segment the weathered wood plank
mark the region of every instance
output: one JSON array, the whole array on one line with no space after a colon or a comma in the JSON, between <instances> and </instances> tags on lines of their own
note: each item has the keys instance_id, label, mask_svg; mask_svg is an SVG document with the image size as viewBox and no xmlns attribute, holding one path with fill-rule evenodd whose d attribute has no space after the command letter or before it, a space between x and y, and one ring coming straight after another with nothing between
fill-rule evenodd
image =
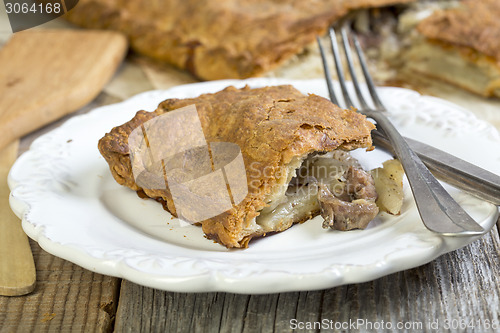
<instances>
[{"instance_id":1,"label":"weathered wood plank","mask_svg":"<svg viewBox=\"0 0 500 333\"><path fill-rule=\"evenodd\" d=\"M36 280L36 271L29 243L28 238L22 229L20 220L11 210L9 206L9 189L7 184L7 180L9 171L17 157L18 152L19 140L16 140L4 149L0 150L0 295L9 296L18 296L28 294L34 289Z\"/></svg>"},{"instance_id":2,"label":"weathered wood plank","mask_svg":"<svg viewBox=\"0 0 500 333\"><path fill-rule=\"evenodd\" d=\"M291 332L290 320L294 318L301 322L327 320L340 323L363 318L373 323L383 320L394 325L399 321L423 322L423 331L443 331L444 319L466 319L481 321L499 319L500 271L499 263L500 243L497 229L488 235L465 248L444 256L424 266L385 277L372 282L317 291L284 293L268 295L240 295L225 293L213 293L191 294L164 292L140 286L127 281L122 282L115 329L119 332ZM0 298L0 332L27 331L104 331L113 329L113 319L118 296L119 280L92 273L68 262L51 256L31 241L38 270L38 284L33 295L16 298ZM96 101L77 113L84 113L97 106L121 100L102 93ZM26 149L33 139L63 122L67 118L27 137L22 142L22 150ZM427 325L437 318L441 324L438 330L429 330ZM311 329L300 332L332 331ZM483 328L474 330L480 332L492 331Z\"/></svg>"},{"instance_id":3,"label":"weathered wood plank","mask_svg":"<svg viewBox=\"0 0 500 333\"><path fill-rule=\"evenodd\" d=\"M500 320L500 244L498 231L495 227L488 235L460 250L446 254L424 266L390 275L367 283L343 286L326 290L265 295L240 295L224 293L191 294L166 292L140 286L126 281L122 283L120 301L116 319L115 332L293 332L291 320L296 318L296 323L319 322L315 328L300 330L306 332L328 332L342 324L356 332L386 332L396 328L399 322L409 325L408 332L419 331L428 332L445 331L445 321L458 323L462 320L472 321L478 332L494 332L493 328L485 329L484 324ZM366 320L358 325L349 325L349 321L356 323L359 319Z\"/></svg>"},{"instance_id":4,"label":"weathered wood plank","mask_svg":"<svg viewBox=\"0 0 500 333\"><path fill-rule=\"evenodd\" d=\"M37 284L34 291L30 295L19 297L8 297L0 296L0 332L46 332L50 331L59 332L109 332L113 327L119 284L119 279L90 272L78 266L49 254L39 247L36 242L30 241L37 271Z\"/></svg>"},{"instance_id":5,"label":"weathered wood plank","mask_svg":"<svg viewBox=\"0 0 500 333\"><path fill-rule=\"evenodd\" d=\"M93 273L69 262L53 256L41 249L37 243L30 240L37 273L37 282L35 290L29 295L21 297L0 297L0 332L45 332L50 331L59 332L63 331L80 332L107 332L113 329L120 279ZM121 100L102 92L95 100L75 113L67 116L23 138L20 145L19 154L27 150L34 139L60 125L68 119L77 114L82 114L99 106L117 102Z\"/></svg>"}]
</instances>

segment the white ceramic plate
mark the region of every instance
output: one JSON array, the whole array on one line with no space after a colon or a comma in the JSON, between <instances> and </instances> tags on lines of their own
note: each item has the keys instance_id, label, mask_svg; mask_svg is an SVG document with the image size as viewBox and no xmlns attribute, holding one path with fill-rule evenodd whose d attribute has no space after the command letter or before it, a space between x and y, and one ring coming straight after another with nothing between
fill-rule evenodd
<instances>
[{"instance_id":1,"label":"white ceramic plate","mask_svg":"<svg viewBox=\"0 0 500 333\"><path fill-rule=\"evenodd\" d=\"M241 86L248 84L254 87L281 84L292 84L305 93L327 94L324 80L297 81L262 79L243 81L218 81L181 86L170 90L146 92L119 104L102 107L84 115L72 118L62 126L36 140L29 151L20 157L10 172L11 207L22 220L24 231L47 251L96 272L124 278L140 284L166 290L187 292L222 291L241 293L265 293L326 288L348 283L364 282L381 276L427 263L442 254L464 246L476 239L469 237L440 237L425 229L420 220L410 192L406 184L404 207L400 216L381 215L364 231L338 232L322 229L320 216L279 234L252 241L246 250L229 250L204 238L200 227L181 225L152 200L140 200L134 192L115 183L104 160L97 151L97 141L113 127L129 121L139 109L154 110L159 102L167 98L193 97L205 92L216 92L229 85ZM397 88L380 88L381 98L390 109L391 117L404 135L429 143L500 175L500 140L498 132L491 126L475 118L471 113L445 101L420 95L413 91ZM451 188L451 193L484 228L488 230L496 223L498 208ZM362 150L354 152L366 168L378 167L389 155L377 150L370 152Z\"/></svg>"}]
</instances>

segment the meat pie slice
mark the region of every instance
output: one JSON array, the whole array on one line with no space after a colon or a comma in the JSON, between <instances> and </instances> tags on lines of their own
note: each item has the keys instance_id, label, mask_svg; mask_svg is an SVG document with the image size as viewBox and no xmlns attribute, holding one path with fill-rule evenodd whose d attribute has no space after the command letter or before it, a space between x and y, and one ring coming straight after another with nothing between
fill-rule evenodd
<instances>
[{"instance_id":1,"label":"meat pie slice","mask_svg":"<svg viewBox=\"0 0 500 333\"><path fill-rule=\"evenodd\" d=\"M458 7L449 9L435 11L432 15L418 24L417 28L423 38L415 38L406 57L408 65L411 69L429 76L443 80L484 96L500 96L500 2L496 0L484 0L480 1L464 0Z\"/></svg>"},{"instance_id":2,"label":"meat pie slice","mask_svg":"<svg viewBox=\"0 0 500 333\"><path fill-rule=\"evenodd\" d=\"M142 195L158 200L174 216L178 216L170 179L167 175L168 188L146 188L135 180L131 158L130 135L136 128L145 128L148 121L185 106L195 105L205 140L212 148L212 143L229 143L240 148L245 171L248 193L240 202L234 201L228 210L200 221L206 236L230 248L246 247L252 238L285 230L295 223L304 221L318 214L320 209L316 194L312 195L306 191L294 191L294 187L308 181L308 176L301 177L300 171L308 168L309 163L324 163L327 170L333 170L341 174L346 171L348 157L324 159L324 154L333 151L337 154L360 147L371 148L370 132L375 126L363 116L352 110L341 109L322 97L313 94L304 95L291 86L275 86L253 89L246 87L239 89L230 87L213 94L205 94L195 98L166 100L153 112L139 111L132 120L113 129L99 141L99 150L108 163L112 174L118 183L137 191ZM164 126L177 126L174 121ZM311 174L316 180L322 175ZM213 170L217 171L218 165L212 165ZM168 145L169 141L165 139L164 145ZM226 169L226 177L231 181ZM343 169L335 163L344 165ZM197 158L198 163L205 163Z\"/></svg>"}]
</instances>

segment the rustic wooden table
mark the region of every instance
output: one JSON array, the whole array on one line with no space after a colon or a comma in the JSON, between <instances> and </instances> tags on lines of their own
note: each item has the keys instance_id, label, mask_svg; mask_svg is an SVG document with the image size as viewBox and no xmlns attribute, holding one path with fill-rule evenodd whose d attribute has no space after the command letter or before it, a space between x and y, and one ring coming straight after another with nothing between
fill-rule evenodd
<instances>
[{"instance_id":1,"label":"rustic wooden table","mask_svg":"<svg viewBox=\"0 0 500 333\"><path fill-rule=\"evenodd\" d=\"M468 325L459 331L494 332L500 318L500 253L499 224L484 237L461 249L444 255L426 265L380 278L375 281L323 290L260 295L242 295L226 293L177 293L152 289L124 280L94 273L46 252L35 242L31 241L37 272L37 285L33 293L19 297L0 297L0 332L44 332L48 331L121 332L290 332L296 326L298 331L330 331L341 324L343 331L389 331L406 324L406 331L420 331L429 332L458 331L447 327ZM98 106L117 102L137 93L156 88L165 88L195 81L184 73L136 58L129 58L106 89L89 105L74 114L82 114ZM500 103L494 102L476 111L479 117L488 120L500 129ZM26 150L33 139L58 126L71 115L22 139L20 153ZM463 93L456 100L466 106L477 98ZM321 328L308 328L306 324L320 321L325 325ZM444 87L439 94L446 97L452 89Z\"/></svg>"}]
</instances>

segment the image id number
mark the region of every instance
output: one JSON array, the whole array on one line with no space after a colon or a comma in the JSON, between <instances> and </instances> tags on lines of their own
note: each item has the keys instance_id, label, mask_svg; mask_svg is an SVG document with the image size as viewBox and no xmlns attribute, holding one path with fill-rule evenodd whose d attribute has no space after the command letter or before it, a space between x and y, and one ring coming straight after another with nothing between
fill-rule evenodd
<instances>
[{"instance_id":1,"label":"image id number","mask_svg":"<svg viewBox=\"0 0 500 333\"><path fill-rule=\"evenodd\" d=\"M23 3L17 3L19 2L14 3L6 2L5 4L7 15L12 13L17 14L25 13L23 14L34 13L45 13L49 14L54 13L58 14L62 12L62 8L60 2L52 3L41 3L37 4L33 3L33 4Z\"/></svg>"},{"instance_id":2,"label":"image id number","mask_svg":"<svg viewBox=\"0 0 500 333\"><path fill-rule=\"evenodd\" d=\"M489 329L497 330L500 326L498 320L491 320L487 319L483 320L474 320L456 319L448 320L448 319L444 321L444 329L450 329L454 330L461 329L461 330L468 329L480 329L491 330Z\"/></svg>"}]
</instances>

